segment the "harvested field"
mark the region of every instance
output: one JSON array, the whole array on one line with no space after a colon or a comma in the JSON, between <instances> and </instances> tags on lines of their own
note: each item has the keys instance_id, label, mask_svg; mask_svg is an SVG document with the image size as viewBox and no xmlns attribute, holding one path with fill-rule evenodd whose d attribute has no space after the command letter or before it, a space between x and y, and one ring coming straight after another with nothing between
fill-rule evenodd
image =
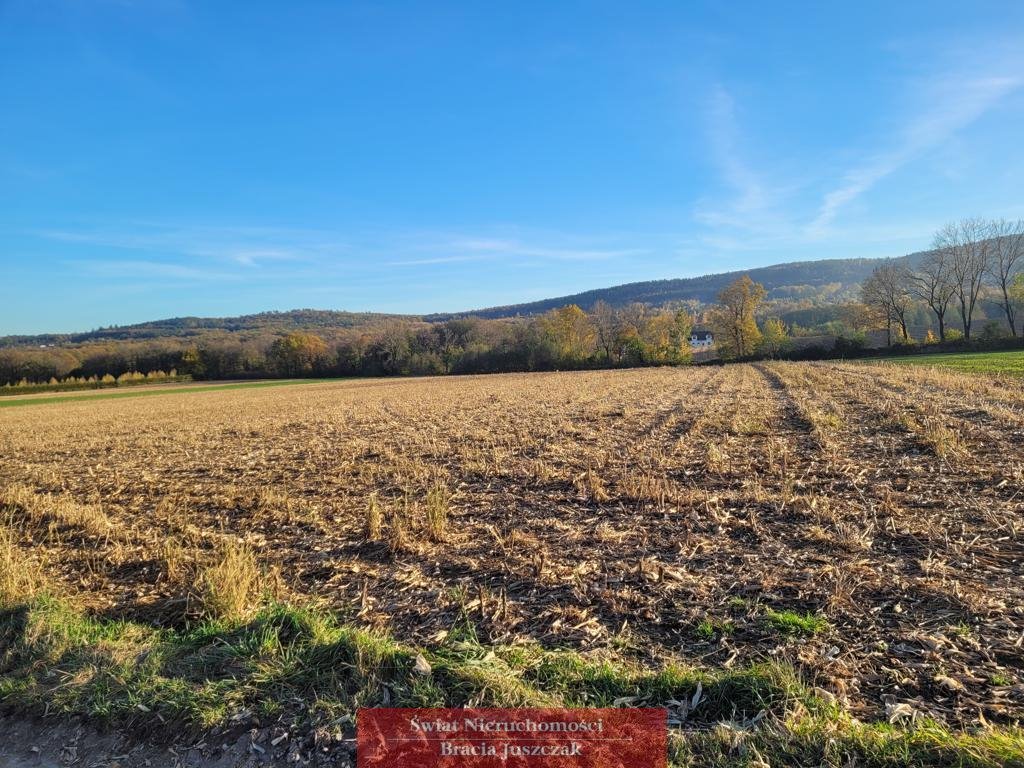
<instances>
[{"instance_id":1,"label":"harvested field","mask_svg":"<svg viewBox=\"0 0 1024 768\"><path fill-rule=\"evenodd\" d=\"M0 500L11 556L31 565L7 569L29 579L13 592L33 594L32 567L47 590L93 619L186 632L208 619L246 621L262 599L327 608L347 626L386 634L405 647L423 649L438 669L456 636L493 649L516 671L508 648L564 649L589 662L611 662L642 674L681 666L724 676L765 663L796 671L806 691L864 722L906 724L926 717L958 734L987 725L1012 729L1024 715L1024 391L1003 381L935 369L861 365L772 363L763 365L341 382L16 408L0 412ZM51 694L35 680L0 688L14 702L39 702ZM733 705L733 718L747 722L758 713ZM978 747L979 766L1003 761ZM730 719L726 708L709 710L706 720ZM518 678L550 694L539 676Z\"/></svg>"}]
</instances>

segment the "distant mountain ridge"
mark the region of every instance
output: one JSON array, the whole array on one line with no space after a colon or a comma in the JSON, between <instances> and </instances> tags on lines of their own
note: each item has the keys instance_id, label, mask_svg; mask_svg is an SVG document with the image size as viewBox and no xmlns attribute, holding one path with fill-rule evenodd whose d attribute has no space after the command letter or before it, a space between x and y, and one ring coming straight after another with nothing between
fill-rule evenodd
<instances>
[{"instance_id":1,"label":"distant mountain ridge","mask_svg":"<svg viewBox=\"0 0 1024 768\"><path fill-rule=\"evenodd\" d=\"M365 312L353 312L332 310L298 309L287 311L271 311L232 317L210 317L206 318L189 316L164 319L129 325L105 327L80 333L9 336L0 337L0 347L25 344L52 344L110 340L136 340L196 335L204 331L217 330L232 332L278 330L286 331L322 328L350 328L391 319L419 320L421 316Z\"/></svg>"},{"instance_id":2,"label":"distant mountain ridge","mask_svg":"<svg viewBox=\"0 0 1024 768\"><path fill-rule=\"evenodd\" d=\"M427 315L424 319L431 320L473 316L487 318L536 315L567 304L576 304L587 310L600 300L618 308L635 302L659 305L668 302L694 300L705 304L716 301L718 293L731 282L744 274L767 288L769 298L794 298L803 293L814 293L813 289L833 288L834 298L853 299L857 289L878 263L880 259L855 258L792 262L750 269L711 274L697 277L636 282L526 303L486 308L459 313ZM915 259L922 254L913 254L907 258Z\"/></svg>"},{"instance_id":3,"label":"distant mountain ridge","mask_svg":"<svg viewBox=\"0 0 1024 768\"><path fill-rule=\"evenodd\" d=\"M718 293L733 280L745 274L766 287L769 299L792 299L809 298L822 305L855 300L859 287L880 259L856 258L792 262L694 277L635 282L536 301L460 312L413 315L306 309L217 318L179 317L123 326L115 326L79 333L0 337L0 346L28 346L68 344L107 340L137 340L198 335L205 331L217 330L232 333L350 328L393 320L419 320L435 322L464 317L497 318L536 315L567 304L576 304L588 310L599 300L618 308L636 302L657 305L673 302L695 301L706 304L716 301ZM916 263L926 252L905 256L911 264Z\"/></svg>"}]
</instances>

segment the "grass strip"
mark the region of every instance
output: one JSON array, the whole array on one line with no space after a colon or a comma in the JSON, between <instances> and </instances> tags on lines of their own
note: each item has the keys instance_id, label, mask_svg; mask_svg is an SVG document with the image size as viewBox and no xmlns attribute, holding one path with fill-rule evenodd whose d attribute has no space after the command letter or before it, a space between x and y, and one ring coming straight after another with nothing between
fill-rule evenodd
<instances>
[{"instance_id":1,"label":"grass strip","mask_svg":"<svg viewBox=\"0 0 1024 768\"><path fill-rule=\"evenodd\" d=\"M74 715L148 734L194 732L225 724L242 711L301 722L350 714L360 706L465 706L609 706L622 701L653 706L692 700L700 687L699 703L688 716L686 731L674 731L670 740L671 765L745 766L762 765L955 766L960 768L1024 766L1024 731L989 728L973 733L953 733L926 719L907 726L859 723L803 685L791 668L774 664L718 672L671 666L655 671L534 645L486 646L478 642L470 628L454 629L439 647L416 650L379 633L339 623L330 612L271 604L247 622L208 622L189 629L158 629L137 623L93 618L62 601L44 595L0 610L0 706L9 711Z\"/></svg>"},{"instance_id":2,"label":"grass strip","mask_svg":"<svg viewBox=\"0 0 1024 768\"><path fill-rule=\"evenodd\" d=\"M339 381L343 379L294 379L235 383L219 385L170 387L158 390L69 395L46 397L27 397L20 399L0 399L0 408L18 407L69 402L90 402L107 399L169 395L186 394L238 389L262 388Z\"/></svg>"},{"instance_id":3,"label":"grass strip","mask_svg":"<svg viewBox=\"0 0 1024 768\"><path fill-rule=\"evenodd\" d=\"M1009 351L962 353L912 354L908 355L875 358L868 362L882 361L899 365L917 365L946 367L960 372L1003 375L1024 377L1024 351L1013 350Z\"/></svg>"}]
</instances>

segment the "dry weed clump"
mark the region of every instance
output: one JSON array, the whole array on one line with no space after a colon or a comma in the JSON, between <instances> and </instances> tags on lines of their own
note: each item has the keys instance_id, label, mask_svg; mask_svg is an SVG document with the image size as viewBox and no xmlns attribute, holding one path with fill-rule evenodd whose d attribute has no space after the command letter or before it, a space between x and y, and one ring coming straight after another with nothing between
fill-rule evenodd
<instances>
[{"instance_id":1,"label":"dry weed clump","mask_svg":"<svg viewBox=\"0 0 1024 768\"><path fill-rule=\"evenodd\" d=\"M836 523L835 530L836 534L835 539L840 546L852 552L865 552L871 549L874 541L873 533L874 529L873 523L866 526L858 525L854 520L842 520Z\"/></svg>"},{"instance_id":2,"label":"dry weed clump","mask_svg":"<svg viewBox=\"0 0 1024 768\"><path fill-rule=\"evenodd\" d=\"M370 541L377 541L382 537L383 523L383 515L379 501L376 493L371 493L367 502L365 522L365 530L366 538Z\"/></svg>"},{"instance_id":3,"label":"dry weed clump","mask_svg":"<svg viewBox=\"0 0 1024 768\"><path fill-rule=\"evenodd\" d=\"M574 478L573 483L579 497L597 503L601 503L609 500L610 496L606 488L605 482L601 475L592 468L588 468Z\"/></svg>"},{"instance_id":4,"label":"dry weed clump","mask_svg":"<svg viewBox=\"0 0 1024 768\"><path fill-rule=\"evenodd\" d=\"M162 576L169 584L181 584L186 582L195 564L194 554L183 544L179 538L173 536L164 540L160 545L160 559Z\"/></svg>"},{"instance_id":5,"label":"dry weed clump","mask_svg":"<svg viewBox=\"0 0 1024 768\"><path fill-rule=\"evenodd\" d=\"M0 490L0 505L8 510L30 515L30 510L35 509L37 502L37 493L25 483L15 482L3 486Z\"/></svg>"},{"instance_id":6,"label":"dry weed clump","mask_svg":"<svg viewBox=\"0 0 1024 768\"><path fill-rule=\"evenodd\" d=\"M290 520L292 516L293 501L288 493L275 487L262 487L255 494L255 505L257 510L268 514L285 518Z\"/></svg>"},{"instance_id":7,"label":"dry weed clump","mask_svg":"<svg viewBox=\"0 0 1024 768\"><path fill-rule=\"evenodd\" d=\"M200 598L203 612L211 618L232 621L239 621L248 618L258 607L266 582L265 575L254 552L249 546L236 542L229 542L221 546L214 562L203 568L200 574Z\"/></svg>"},{"instance_id":8,"label":"dry weed clump","mask_svg":"<svg viewBox=\"0 0 1024 768\"><path fill-rule=\"evenodd\" d=\"M10 527L0 524L0 608L7 608L27 601L46 588L47 582L42 567L19 546L15 533Z\"/></svg>"},{"instance_id":9,"label":"dry weed clump","mask_svg":"<svg viewBox=\"0 0 1024 768\"><path fill-rule=\"evenodd\" d=\"M90 536L106 536L111 534L113 526L108 516L99 505L89 504L81 504L66 496L48 497L42 505L43 512L70 526L78 528Z\"/></svg>"},{"instance_id":10,"label":"dry weed clump","mask_svg":"<svg viewBox=\"0 0 1024 768\"><path fill-rule=\"evenodd\" d=\"M440 542L444 540L447 529L450 509L451 493L445 484L437 481L428 491L425 501L425 515L427 532L431 541Z\"/></svg>"},{"instance_id":11,"label":"dry weed clump","mask_svg":"<svg viewBox=\"0 0 1024 768\"><path fill-rule=\"evenodd\" d=\"M652 502L659 507L663 507L668 503L676 500L677 494L670 480L663 476L659 476L649 472L635 471L627 474L619 481L618 487L622 495L632 500L644 502Z\"/></svg>"},{"instance_id":12,"label":"dry weed clump","mask_svg":"<svg viewBox=\"0 0 1024 768\"><path fill-rule=\"evenodd\" d=\"M540 459L531 459L526 461L525 466L525 475L538 484L548 483L551 480L555 473L552 467L546 462Z\"/></svg>"},{"instance_id":13,"label":"dry weed clump","mask_svg":"<svg viewBox=\"0 0 1024 768\"><path fill-rule=\"evenodd\" d=\"M0 507L6 508L9 514L20 516L26 523L35 526L46 524L59 528L64 527L74 529L89 536L110 536L113 531L112 523L102 508L96 504L81 504L67 494L59 494L39 493L22 483L15 483L0 489Z\"/></svg>"},{"instance_id":14,"label":"dry weed clump","mask_svg":"<svg viewBox=\"0 0 1024 768\"><path fill-rule=\"evenodd\" d=\"M409 522L416 507L407 494L402 500L401 506L393 506L388 517L387 542L388 550L393 558L412 552L413 546L409 531Z\"/></svg>"},{"instance_id":15,"label":"dry weed clump","mask_svg":"<svg viewBox=\"0 0 1024 768\"><path fill-rule=\"evenodd\" d=\"M929 420L920 429L920 436L922 441L937 457L946 459L959 457L967 453L966 446L960 435L935 420Z\"/></svg>"},{"instance_id":16,"label":"dry weed clump","mask_svg":"<svg viewBox=\"0 0 1024 768\"><path fill-rule=\"evenodd\" d=\"M723 448L714 442L707 442L704 448L704 463L708 471L713 473L720 474L724 473L728 469L729 463L729 459L727 454Z\"/></svg>"},{"instance_id":17,"label":"dry weed clump","mask_svg":"<svg viewBox=\"0 0 1024 768\"><path fill-rule=\"evenodd\" d=\"M963 455L966 451L964 442L958 434L944 425L941 420L930 414L919 414L914 410L890 401L885 410L889 422L894 426L914 436L923 448L939 458L947 459Z\"/></svg>"}]
</instances>

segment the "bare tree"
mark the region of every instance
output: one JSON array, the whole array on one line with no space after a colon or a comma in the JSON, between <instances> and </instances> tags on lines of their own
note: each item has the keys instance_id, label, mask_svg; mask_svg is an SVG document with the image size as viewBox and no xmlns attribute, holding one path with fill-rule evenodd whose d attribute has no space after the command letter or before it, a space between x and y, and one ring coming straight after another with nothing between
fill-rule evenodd
<instances>
[{"instance_id":1,"label":"bare tree","mask_svg":"<svg viewBox=\"0 0 1024 768\"><path fill-rule=\"evenodd\" d=\"M649 313L649 309L647 305L639 302L633 302L619 309L618 314L620 326L620 330L627 330L631 328L638 333L642 328Z\"/></svg>"},{"instance_id":2,"label":"bare tree","mask_svg":"<svg viewBox=\"0 0 1024 768\"><path fill-rule=\"evenodd\" d=\"M874 308L887 319L887 344L892 345L892 330L894 322L898 326L903 340L910 339L906 322L906 314L912 303L909 288L910 282L910 273L902 260L886 259L877 266L861 287L861 299L864 304Z\"/></svg>"},{"instance_id":3,"label":"bare tree","mask_svg":"<svg viewBox=\"0 0 1024 768\"><path fill-rule=\"evenodd\" d=\"M924 257L916 271L910 274L909 288L912 294L926 303L936 316L939 330L940 340L944 341L946 337L945 318L950 303L955 293L948 251L938 249L930 252Z\"/></svg>"},{"instance_id":4,"label":"bare tree","mask_svg":"<svg viewBox=\"0 0 1024 768\"><path fill-rule=\"evenodd\" d=\"M1002 306L1012 335L1017 336L1015 320L1015 304L1011 291L1019 267L1024 264L1024 220L1011 221L1001 220L990 222L990 256L988 266L988 273L1002 293Z\"/></svg>"},{"instance_id":5,"label":"bare tree","mask_svg":"<svg viewBox=\"0 0 1024 768\"><path fill-rule=\"evenodd\" d=\"M597 346L602 350L609 361L618 361L617 344L621 324L619 316L615 309L603 300L598 300L591 309L591 315L597 334Z\"/></svg>"},{"instance_id":6,"label":"bare tree","mask_svg":"<svg viewBox=\"0 0 1024 768\"><path fill-rule=\"evenodd\" d=\"M936 250L943 251L949 262L954 294L958 301L962 320L964 338L970 340L972 320L987 269L991 244L988 238L989 225L981 218L969 218L945 226L935 235L934 246Z\"/></svg>"}]
</instances>

